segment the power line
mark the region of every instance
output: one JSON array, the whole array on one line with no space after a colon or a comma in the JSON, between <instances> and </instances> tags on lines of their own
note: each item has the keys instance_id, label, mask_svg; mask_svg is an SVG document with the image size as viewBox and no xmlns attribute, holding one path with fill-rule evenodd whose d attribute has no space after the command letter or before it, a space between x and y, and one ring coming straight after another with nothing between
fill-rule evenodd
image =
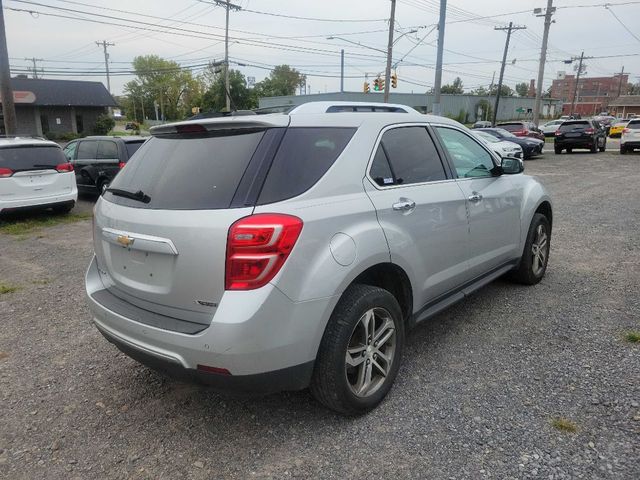
<instances>
[{"instance_id":1,"label":"power line","mask_svg":"<svg viewBox=\"0 0 640 480\"><path fill-rule=\"evenodd\" d=\"M613 11L609 6L605 6L605 9L609 11L611 14L624 29L632 36L637 40L640 42L640 37L639 37L630 30L619 18Z\"/></svg>"}]
</instances>

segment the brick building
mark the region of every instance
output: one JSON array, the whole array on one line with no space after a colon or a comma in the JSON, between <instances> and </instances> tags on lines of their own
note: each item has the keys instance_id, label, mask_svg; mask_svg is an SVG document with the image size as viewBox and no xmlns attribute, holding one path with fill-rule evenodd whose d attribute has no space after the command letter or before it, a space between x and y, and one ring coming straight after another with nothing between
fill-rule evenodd
<instances>
[{"instance_id":1,"label":"brick building","mask_svg":"<svg viewBox=\"0 0 640 480\"><path fill-rule=\"evenodd\" d=\"M17 78L11 78L11 84L13 89L18 127L17 134L39 135L73 133L92 133L97 117L102 114L107 112L107 108L117 106L116 102L101 82L93 82L69 80ZM0 109L0 133L4 134L4 124Z\"/></svg>"},{"instance_id":2,"label":"brick building","mask_svg":"<svg viewBox=\"0 0 640 480\"><path fill-rule=\"evenodd\" d=\"M621 118L640 117L640 95L622 95L610 103L610 112Z\"/></svg>"},{"instance_id":3,"label":"brick building","mask_svg":"<svg viewBox=\"0 0 640 480\"><path fill-rule=\"evenodd\" d=\"M563 100L563 114L577 113L583 116L597 115L599 112L607 111L610 103L621 94L626 93L628 88L628 74L616 75L609 77L581 77L578 84L574 112L570 112L571 106L576 84L576 80L575 75L567 75L560 71L557 78L553 80L551 90L551 97Z\"/></svg>"}]
</instances>

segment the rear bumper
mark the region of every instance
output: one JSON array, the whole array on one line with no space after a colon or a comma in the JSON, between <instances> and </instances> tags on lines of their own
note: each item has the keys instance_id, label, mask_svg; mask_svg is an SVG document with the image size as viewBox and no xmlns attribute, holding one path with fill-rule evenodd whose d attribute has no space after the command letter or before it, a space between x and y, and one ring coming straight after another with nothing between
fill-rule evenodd
<instances>
[{"instance_id":1,"label":"rear bumper","mask_svg":"<svg viewBox=\"0 0 640 480\"><path fill-rule=\"evenodd\" d=\"M556 147L567 148L591 148L595 145L597 145L597 141L593 138L589 137L590 138L582 138L568 139L558 140L557 138L554 144Z\"/></svg>"},{"instance_id":2,"label":"rear bumper","mask_svg":"<svg viewBox=\"0 0 640 480\"><path fill-rule=\"evenodd\" d=\"M209 326L195 334L191 334L168 330L132 319L133 315L124 315L111 310L101 303L97 294L105 289L94 257L86 274L86 293L94 324L105 337L128 355L144 364L183 379L199 380L225 391L254 392L270 392L305 388L309 384L318 347L326 324L337 298L333 297L294 303L273 285L247 292L225 292ZM199 365L229 370L230 375L207 373L197 369ZM130 304L138 319L151 313Z\"/></svg>"},{"instance_id":3,"label":"rear bumper","mask_svg":"<svg viewBox=\"0 0 640 480\"><path fill-rule=\"evenodd\" d=\"M623 146L627 148L640 148L640 140L632 140L626 141L622 140L621 142L621 146Z\"/></svg>"},{"instance_id":4,"label":"rear bumper","mask_svg":"<svg viewBox=\"0 0 640 480\"><path fill-rule=\"evenodd\" d=\"M77 202L78 193L77 188L74 186L70 192L60 195L41 197L37 197L15 200L6 200L0 199L0 212L12 211L39 208L51 208L49 207L68 205Z\"/></svg>"}]
</instances>

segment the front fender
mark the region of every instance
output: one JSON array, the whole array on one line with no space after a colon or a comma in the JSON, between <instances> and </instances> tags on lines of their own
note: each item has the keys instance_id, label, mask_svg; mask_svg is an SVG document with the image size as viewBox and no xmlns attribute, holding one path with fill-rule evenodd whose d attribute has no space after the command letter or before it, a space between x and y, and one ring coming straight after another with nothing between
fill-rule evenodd
<instances>
[{"instance_id":1,"label":"front fender","mask_svg":"<svg viewBox=\"0 0 640 480\"><path fill-rule=\"evenodd\" d=\"M547 190L539 180L533 177L526 175L517 175L512 177L515 182L520 183L520 187L522 192L521 210L520 214L521 226L521 236L520 241L521 249L523 249L532 219L539 207L546 201L553 211L553 202Z\"/></svg>"}]
</instances>

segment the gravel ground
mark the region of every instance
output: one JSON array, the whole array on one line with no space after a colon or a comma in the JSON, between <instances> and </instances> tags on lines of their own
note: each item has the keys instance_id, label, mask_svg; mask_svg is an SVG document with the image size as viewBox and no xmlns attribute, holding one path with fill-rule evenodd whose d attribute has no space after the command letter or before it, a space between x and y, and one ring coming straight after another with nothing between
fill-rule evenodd
<instances>
[{"instance_id":1,"label":"gravel ground","mask_svg":"<svg viewBox=\"0 0 640 480\"><path fill-rule=\"evenodd\" d=\"M528 478L640 479L640 345L626 342L624 332L640 328L640 189L640 155L600 154L546 155L526 163L528 173L539 175L556 198L551 259L545 280L535 287L520 287L499 280L416 330L409 336L405 359L393 391L378 409L361 418L342 418L320 407L307 391L256 398L229 398L201 387L168 380L123 356L93 329L83 295L83 275L91 255L91 221L47 228L22 239L0 234L0 282L20 285L20 291L0 295L0 477L10 479L162 478L169 479L254 478L351 478L364 476L437 479ZM83 200L78 207L88 212L92 203ZM553 420L560 421L572 431L558 429Z\"/></svg>"}]
</instances>

